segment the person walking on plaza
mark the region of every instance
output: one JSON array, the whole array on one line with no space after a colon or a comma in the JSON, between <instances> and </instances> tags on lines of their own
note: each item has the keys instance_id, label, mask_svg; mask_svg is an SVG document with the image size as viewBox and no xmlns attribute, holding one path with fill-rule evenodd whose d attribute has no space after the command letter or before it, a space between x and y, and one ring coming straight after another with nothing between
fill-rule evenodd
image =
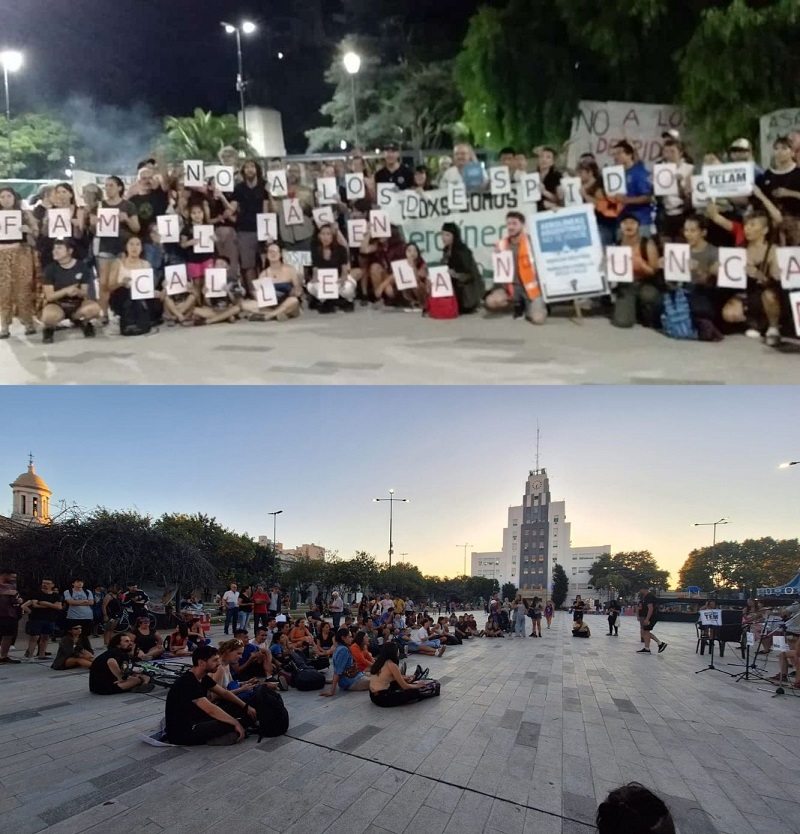
<instances>
[{"instance_id":1,"label":"person walking on plaza","mask_svg":"<svg viewBox=\"0 0 800 834\"><path fill-rule=\"evenodd\" d=\"M608 619L609 629L608 636L618 636L618 629L617 622L621 609L618 601L615 599L608 604Z\"/></svg>"},{"instance_id":2,"label":"person walking on plaza","mask_svg":"<svg viewBox=\"0 0 800 834\"><path fill-rule=\"evenodd\" d=\"M639 649L637 653L650 653L650 643L652 639L658 645L658 653L663 652L667 648L667 643L658 639L653 632L653 628L657 624L658 618L658 600L649 588L644 588L639 591L641 599L641 607L642 617L641 626L643 634L644 644L644 648Z\"/></svg>"}]
</instances>

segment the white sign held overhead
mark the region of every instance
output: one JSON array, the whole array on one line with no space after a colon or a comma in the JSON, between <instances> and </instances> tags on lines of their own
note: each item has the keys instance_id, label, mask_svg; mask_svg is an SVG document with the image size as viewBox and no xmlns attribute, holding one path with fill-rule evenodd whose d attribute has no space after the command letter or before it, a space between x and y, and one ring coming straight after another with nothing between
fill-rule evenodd
<instances>
[{"instance_id":1,"label":"white sign held overhead","mask_svg":"<svg viewBox=\"0 0 800 834\"><path fill-rule=\"evenodd\" d=\"M288 187L286 170L273 170L267 172L265 176L268 194L272 197L280 198L288 196Z\"/></svg>"},{"instance_id":2,"label":"white sign held overhead","mask_svg":"<svg viewBox=\"0 0 800 834\"><path fill-rule=\"evenodd\" d=\"M623 165L613 165L602 168L603 187L605 194L610 197L616 195L627 196L627 186L625 169Z\"/></svg>"},{"instance_id":3,"label":"white sign held overhead","mask_svg":"<svg viewBox=\"0 0 800 834\"><path fill-rule=\"evenodd\" d=\"M655 196L679 196L678 166L674 163L657 163L653 169L653 184Z\"/></svg>"},{"instance_id":4,"label":"white sign held overhead","mask_svg":"<svg viewBox=\"0 0 800 834\"><path fill-rule=\"evenodd\" d=\"M157 227L157 231L161 243L179 243L180 239L181 225L181 219L179 215L160 215L156 217Z\"/></svg>"},{"instance_id":5,"label":"white sign held overhead","mask_svg":"<svg viewBox=\"0 0 800 834\"><path fill-rule=\"evenodd\" d=\"M144 300L153 299L155 295L154 272L152 268L138 269L131 270L130 296L132 300Z\"/></svg>"},{"instance_id":6,"label":"white sign held overhead","mask_svg":"<svg viewBox=\"0 0 800 834\"><path fill-rule=\"evenodd\" d=\"M207 175L213 179L214 187L223 193L233 193L235 185L235 170L233 166L224 166L219 165L207 168Z\"/></svg>"},{"instance_id":7,"label":"white sign held overhead","mask_svg":"<svg viewBox=\"0 0 800 834\"><path fill-rule=\"evenodd\" d=\"M754 166L752 162L739 162L704 165L702 171L705 182L708 197L714 199L748 197L752 194L754 182Z\"/></svg>"},{"instance_id":8,"label":"white sign held overhead","mask_svg":"<svg viewBox=\"0 0 800 834\"><path fill-rule=\"evenodd\" d=\"M686 283L691 282L691 257L689 244L681 243L668 243L664 244L664 277L667 282L680 283Z\"/></svg>"},{"instance_id":9,"label":"white sign held overhead","mask_svg":"<svg viewBox=\"0 0 800 834\"><path fill-rule=\"evenodd\" d=\"M608 281L614 283L634 283L632 250L626 246L609 246L605 248L606 264L606 273Z\"/></svg>"},{"instance_id":10,"label":"white sign held overhead","mask_svg":"<svg viewBox=\"0 0 800 834\"><path fill-rule=\"evenodd\" d=\"M429 269L430 295L433 298L441 298L452 297L454 294L452 278L447 267L443 266L434 266Z\"/></svg>"},{"instance_id":11,"label":"white sign held overhead","mask_svg":"<svg viewBox=\"0 0 800 834\"><path fill-rule=\"evenodd\" d=\"M743 290L747 289L746 260L746 250L740 248L726 247L720 247L718 254L718 264L717 287Z\"/></svg>"},{"instance_id":12,"label":"white sign held overhead","mask_svg":"<svg viewBox=\"0 0 800 834\"><path fill-rule=\"evenodd\" d=\"M397 186L393 183L380 183L376 185L377 197L377 204L380 209L385 209L392 201L394 194L398 192Z\"/></svg>"}]
</instances>

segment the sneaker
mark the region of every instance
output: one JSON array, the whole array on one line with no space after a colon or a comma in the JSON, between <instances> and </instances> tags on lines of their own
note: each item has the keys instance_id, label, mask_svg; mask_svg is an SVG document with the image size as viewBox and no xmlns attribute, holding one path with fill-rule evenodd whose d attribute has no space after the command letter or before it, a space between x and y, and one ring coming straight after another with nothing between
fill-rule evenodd
<instances>
[{"instance_id":1,"label":"sneaker","mask_svg":"<svg viewBox=\"0 0 800 834\"><path fill-rule=\"evenodd\" d=\"M232 746L236 744L238 739L237 733L232 731L233 732L227 732L219 737L213 738L206 742L207 746Z\"/></svg>"},{"instance_id":2,"label":"sneaker","mask_svg":"<svg viewBox=\"0 0 800 834\"><path fill-rule=\"evenodd\" d=\"M667 643L662 641L659 645L658 649L658 653L662 653L667 647Z\"/></svg>"},{"instance_id":3,"label":"sneaker","mask_svg":"<svg viewBox=\"0 0 800 834\"><path fill-rule=\"evenodd\" d=\"M436 651L435 656L437 657L441 657L444 653L446 649L446 646L440 646Z\"/></svg>"},{"instance_id":4,"label":"sneaker","mask_svg":"<svg viewBox=\"0 0 800 834\"><path fill-rule=\"evenodd\" d=\"M289 684L285 677L279 676L277 683L280 690L285 692L289 690Z\"/></svg>"},{"instance_id":5,"label":"sneaker","mask_svg":"<svg viewBox=\"0 0 800 834\"><path fill-rule=\"evenodd\" d=\"M641 649L636 652L637 653L651 653L650 649L644 648Z\"/></svg>"},{"instance_id":6,"label":"sneaker","mask_svg":"<svg viewBox=\"0 0 800 834\"><path fill-rule=\"evenodd\" d=\"M745 336L752 339L761 339L761 333L757 329L753 328L748 328L745 332Z\"/></svg>"},{"instance_id":7,"label":"sneaker","mask_svg":"<svg viewBox=\"0 0 800 834\"><path fill-rule=\"evenodd\" d=\"M8 656L4 658L0 658L0 663L20 664L22 662L18 659L12 658Z\"/></svg>"},{"instance_id":8,"label":"sneaker","mask_svg":"<svg viewBox=\"0 0 800 834\"><path fill-rule=\"evenodd\" d=\"M423 680L428 678L429 668L426 668L421 672L420 679L424 679Z\"/></svg>"},{"instance_id":9,"label":"sneaker","mask_svg":"<svg viewBox=\"0 0 800 834\"><path fill-rule=\"evenodd\" d=\"M50 328L44 328L42 332L42 340L43 344L54 344L54 329Z\"/></svg>"},{"instance_id":10,"label":"sneaker","mask_svg":"<svg viewBox=\"0 0 800 834\"><path fill-rule=\"evenodd\" d=\"M766 342L767 346L776 347L781 343L781 337L780 330L776 327L769 327L766 333Z\"/></svg>"},{"instance_id":11,"label":"sneaker","mask_svg":"<svg viewBox=\"0 0 800 834\"><path fill-rule=\"evenodd\" d=\"M91 322L87 322L82 325L82 330L85 338L94 338L96 334L94 326Z\"/></svg>"}]
</instances>

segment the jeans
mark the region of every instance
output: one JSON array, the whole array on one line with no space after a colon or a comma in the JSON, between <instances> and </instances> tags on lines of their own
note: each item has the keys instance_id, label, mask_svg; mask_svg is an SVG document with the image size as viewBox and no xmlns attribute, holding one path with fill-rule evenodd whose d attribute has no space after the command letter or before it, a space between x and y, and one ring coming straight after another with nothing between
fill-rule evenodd
<instances>
[{"instance_id":1,"label":"jeans","mask_svg":"<svg viewBox=\"0 0 800 834\"><path fill-rule=\"evenodd\" d=\"M233 631L237 626L239 610L237 606L232 608L226 608L225 615L224 634L229 635L229 626Z\"/></svg>"},{"instance_id":2,"label":"jeans","mask_svg":"<svg viewBox=\"0 0 800 834\"><path fill-rule=\"evenodd\" d=\"M332 615L333 623L333 627L334 631L338 630L341 621L344 613L338 612L333 612Z\"/></svg>"},{"instance_id":3,"label":"jeans","mask_svg":"<svg viewBox=\"0 0 800 834\"><path fill-rule=\"evenodd\" d=\"M515 634L522 637L526 637L526 622L527 618L525 615L518 613L516 618L515 625Z\"/></svg>"},{"instance_id":4,"label":"jeans","mask_svg":"<svg viewBox=\"0 0 800 834\"><path fill-rule=\"evenodd\" d=\"M251 611L242 611L240 610L238 614L238 628L248 628L249 621L251 616Z\"/></svg>"},{"instance_id":5,"label":"jeans","mask_svg":"<svg viewBox=\"0 0 800 834\"><path fill-rule=\"evenodd\" d=\"M267 628L267 613L254 613L253 617L254 633L259 627L260 624L263 628Z\"/></svg>"}]
</instances>

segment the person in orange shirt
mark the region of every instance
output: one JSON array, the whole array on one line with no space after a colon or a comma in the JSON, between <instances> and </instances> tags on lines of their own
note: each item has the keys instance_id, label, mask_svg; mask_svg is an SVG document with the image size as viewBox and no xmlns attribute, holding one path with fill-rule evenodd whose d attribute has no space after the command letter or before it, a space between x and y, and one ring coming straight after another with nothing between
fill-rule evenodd
<instances>
[{"instance_id":1,"label":"person in orange shirt","mask_svg":"<svg viewBox=\"0 0 800 834\"><path fill-rule=\"evenodd\" d=\"M485 301L486 309L491 312L499 313L512 311L514 319L523 315L533 324L544 324L547 317L547 310L537 277L534 261L532 244L526 232L524 215L516 211L509 211L506 217L507 234L497 245L498 251L511 250L514 257L514 283L496 285L487 295Z\"/></svg>"},{"instance_id":2,"label":"person in orange shirt","mask_svg":"<svg viewBox=\"0 0 800 834\"><path fill-rule=\"evenodd\" d=\"M361 672L367 672L374 662L374 658L369 651L369 645L367 639L367 633L364 631L358 631L355 636L350 648L351 653L358 669Z\"/></svg>"}]
</instances>

